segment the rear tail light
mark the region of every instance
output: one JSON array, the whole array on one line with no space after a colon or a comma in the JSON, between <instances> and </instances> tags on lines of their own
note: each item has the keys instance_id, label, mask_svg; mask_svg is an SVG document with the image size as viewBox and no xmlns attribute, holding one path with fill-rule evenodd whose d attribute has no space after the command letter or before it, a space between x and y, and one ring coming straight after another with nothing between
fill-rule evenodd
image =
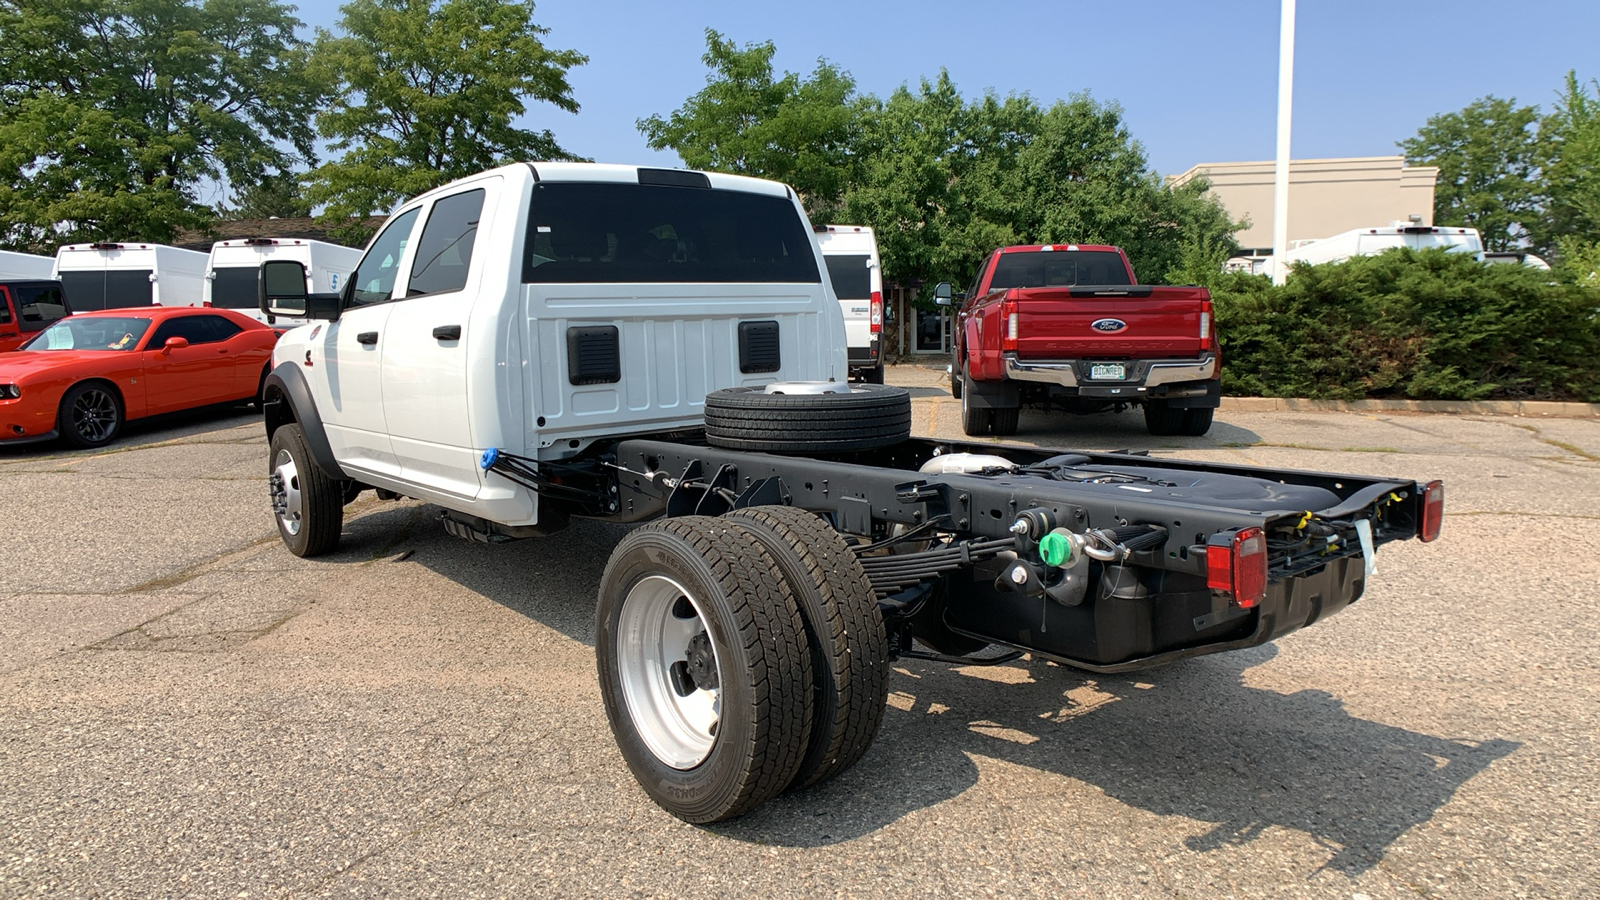
<instances>
[{"instance_id":1,"label":"rear tail light","mask_svg":"<svg viewBox=\"0 0 1600 900\"><path fill-rule=\"evenodd\" d=\"M1258 605L1266 594L1268 556L1265 535L1261 528L1252 526L1231 534L1214 537L1206 549L1207 583L1209 588L1230 593L1235 606L1244 610Z\"/></svg>"},{"instance_id":2,"label":"rear tail light","mask_svg":"<svg viewBox=\"0 0 1600 900\"><path fill-rule=\"evenodd\" d=\"M1421 520L1419 535L1420 541L1429 542L1436 540L1440 533L1444 506L1444 491L1442 481L1435 480L1430 482L1424 487Z\"/></svg>"},{"instance_id":3,"label":"rear tail light","mask_svg":"<svg viewBox=\"0 0 1600 900\"><path fill-rule=\"evenodd\" d=\"M1002 351L1016 351L1018 347L1018 315L1017 304L1015 300L1004 300L1001 305L1001 314L1003 322L1003 330L1001 344Z\"/></svg>"},{"instance_id":4,"label":"rear tail light","mask_svg":"<svg viewBox=\"0 0 1600 900\"><path fill-rule=\"evenodd\" d=\"M871 334L878 334L882 333L883 319L883 304L881 291L872 291L871 295L869 321Z\"/></svg>"},{"instance_id":5,"label":"rear tail light","mask_svg":"<svg viewBox=\"0 0 1600 900\"><path fill-rule=\"evenodd\" d=\"M1213 330L1213 304L1208 298L1202 301L1199 318L1198 337L1202 345L1208 348L1214 348L1215 340Z\"/></svg>"}]
</instances>

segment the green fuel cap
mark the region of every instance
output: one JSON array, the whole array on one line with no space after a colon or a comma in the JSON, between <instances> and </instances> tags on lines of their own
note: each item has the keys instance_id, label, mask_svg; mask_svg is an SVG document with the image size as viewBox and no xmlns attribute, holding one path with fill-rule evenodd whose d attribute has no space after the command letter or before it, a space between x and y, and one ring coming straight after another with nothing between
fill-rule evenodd
<instances>
[{"instance_id":1,"label":"green fuel cap","mask_svg":"<svg viewBox=\"0 0 1600 900\"><path fill-rule=\"evenodd\" d=\"M1041 538L1039 544L1039 549L1042 560L1048 565L1055 567L1059 567L1070 561L1072 554L1072 545L1065 535L1053 530Z\"/></svg>"}]
</instances>

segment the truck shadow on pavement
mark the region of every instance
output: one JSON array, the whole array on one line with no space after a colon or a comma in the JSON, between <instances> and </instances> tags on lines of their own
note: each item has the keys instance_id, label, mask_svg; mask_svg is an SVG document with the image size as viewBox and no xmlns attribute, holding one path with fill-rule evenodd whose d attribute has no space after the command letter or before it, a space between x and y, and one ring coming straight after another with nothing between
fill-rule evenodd
<instances>
[{"instance_id":1,"label":"truck shadow on pavement","mask_svg":"<svg viewBox=\"0 0 1600 900\"><path fill-rule=\"evenodd\" d=\"M1467 781L1522 746L1517 742L1439 737L1351 716L1338 696L1314 688L1286 694L1245 684L1246 670L1273 660L1279 649L1269 646L1193 659L1148 672L1103 676L1031 660L985 668L905 661L897 662L883 726L865 759L833 781L778 798L743 817L707 829L744 842L820 848L873 834L901 819L958 797L976 785L992 760L1066 778L1030 780L1028 799L996 799L1007 806L1026 805L1070 840L1075 816L1093 815L1103 796L1138 810L1212 825L1183 839L1188 850L1203 853L1251 843L1273 828L1301 831L1329 851L1325 868L1352 876L1372 868L1408 829L1431 820ZM594 645L593 602L608 553L629 527L582 521L552 537L495 547L470 544L432 531L437 510L423 505L358 518L345 546L352 550L405 526L393 517L411 518L410 536L386 549L413 548L413 559L437 574L586 645Z\"/></svg>"},{"instance_id":2,"label":"truck shadow on pavement","mask_svg":"<svg viewBox=\"0 0 1600 900\"><path fill-rule=\"evenodd\" d=\"M866 759L834 782L786 796L717 830L735 838L795 846L820 846L861 837L907 815L959 795L980 781L981 760L994 760L1066 777L1082 784L1045 784L1049 795L1030 802L1059 814L1064 828L1098 802L1083 784L1137 810L1214 824L1183 841L1188 850L1203 853L1252 842L1273 826L1303 832L1330 851L1325 867L1351 876L1372 868L1407 830L1430 820L1468 780L1522 745L1504 740L1474 741L1433 736L1350 716L1340 699L1320 689L1284 694L1243 684L1244 670L1272 659L1278 651L1271 646L1200 658L1141 674L1096 675L1034 661L994 669L954 668L920 663L898 665L884 727Z\"/></svg>"}]
</instances>

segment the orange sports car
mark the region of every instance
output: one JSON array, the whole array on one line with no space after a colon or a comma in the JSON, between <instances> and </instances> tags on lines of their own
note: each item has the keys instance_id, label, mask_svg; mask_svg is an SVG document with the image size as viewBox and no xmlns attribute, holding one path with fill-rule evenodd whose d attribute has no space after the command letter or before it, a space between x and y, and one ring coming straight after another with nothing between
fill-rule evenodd
<instances>
[{"instance_id":1,"label":"orange sports car","mask_svg":"<svg viewBox=\"0 0 1600 900\"><path fill-rule=\"evenodd\" d=\"M73 447L101 447L115 438L127 420L214 404L258 398L278 335L273 329L245 315L227 309L153 306L82 313L55 321L14 352L0 355L0 445L61 438Z\"/></svg>"}]
</instances>

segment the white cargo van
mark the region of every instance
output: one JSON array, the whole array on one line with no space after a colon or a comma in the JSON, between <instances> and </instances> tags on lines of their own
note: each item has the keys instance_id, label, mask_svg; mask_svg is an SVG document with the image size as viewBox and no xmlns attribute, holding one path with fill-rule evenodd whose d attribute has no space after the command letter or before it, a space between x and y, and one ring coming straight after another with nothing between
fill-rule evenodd
<instances>
[{"instance_id":1,"label":"white cargo van","mask_svg":"<svg viewBox=\"0 0 1600 900\"><path fill-rule=\"evenodd\" d=\"M1284 263L1291 265L1296 262L1315 264L1342 262L1352 257L1377 255L1389 249L1405 247L1415 250L1439 248L1452 253L1467 253L1482 259L1483 247L1479 232L1472 228L1427 226L1395 222L1388 226L1355 229L1321 239L1296 242L1284 255ZM1256 270L1260 274L1272 275L1277 261L1267 256Z\"/></svg>"},{"instance_id":2,"label":"white cargo van","mask_svg":"<svg viewBox=\"0 0 1600 900\"><path fill-rule=\"evenodd\" d=\"M828 269L832 288L840 303L845 322L850 374L872 383L883 383L883 361L881 335L884 318L880 259L873 229L867 226L841 225L816 225L814 230Z\"/></svg>"},{"instance_id":3,"label":"white cargo van","mask_svg":"<svg viewBox=\"0 0 1600 900\"><path fill-rule=\"evenodd\" d=\"M202 306L207 254L164 245L143 243L95 243L62 246L58 251L55 263L55 278L62 283L73 310L77 312L153 305L174 306Z\"/></svg>"},{"instance_id":4,"label":"white cargo van","mask_svg":"<svg viewBox=\"0 0 1600 900\"><path fill-rule=\"evenodd\" d=\"M7 251L0 251L0 280L23 280L34 281L51 279L55 260L50 257Z\"/></svg>"},{"instance_id":5,"label":"white cargo van","mask_svg":"<svg viewBox=\"0 0 1600 900\"><path fill-rule=\"evenodd\" d=\"M249 238L219 241L211 249L204 284L204 305L235 310L266 322L269 317L259 311L258 276L260 266L268 260L287 259L300 262L305 268L308 293L339 293L361 259L362 250L315 240L280 238ZM273 324L288 326L303 324L304 319L277 319Z\"/></svg>"}]
</instances>

